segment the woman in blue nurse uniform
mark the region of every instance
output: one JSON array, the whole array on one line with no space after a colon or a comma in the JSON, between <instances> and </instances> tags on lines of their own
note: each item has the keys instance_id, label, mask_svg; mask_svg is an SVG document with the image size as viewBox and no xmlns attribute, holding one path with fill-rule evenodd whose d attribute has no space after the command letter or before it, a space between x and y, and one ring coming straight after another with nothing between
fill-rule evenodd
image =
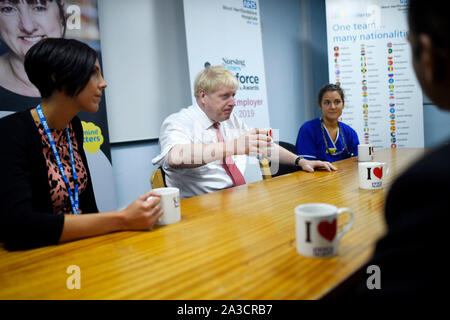
<instances>
[{"instance_id":1,"label":"woman in blue nurse uniform","mask_svg":"<svg viewBox=\"0 0 450 320\"><path fill-rule=\"evenodd\" d=\"M354 129L342 122L338 121L342 113L344 106L344 94L342 89L338 86L334 84L328 84L320 89L318 96L318 104L322 113L322 117L305 122L300 129L298 135L296 145L296 153L310 160L320 160L333 162L349 158L357 155L357 149L359 142L358 136Z\"/></svg>"}]
</instances>

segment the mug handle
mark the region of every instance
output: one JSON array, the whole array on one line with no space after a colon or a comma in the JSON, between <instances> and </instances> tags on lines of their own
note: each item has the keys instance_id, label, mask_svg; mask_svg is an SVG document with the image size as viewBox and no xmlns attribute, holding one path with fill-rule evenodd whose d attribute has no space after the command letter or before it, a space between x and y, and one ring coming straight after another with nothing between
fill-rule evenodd
<instances>
[{"instance_id":1,"label":"mug handle","mask_svg":"<svg viewBox=\"0 0 450 320\"><path fill-rule=\"evenodd\" d=\"M340 240L345 233L348 232L353 224L354 220L354 214L352 210L348 208L344 207L345 208L339 208L337 212L337 216L339 217L342 213L347 212L351 215L350 221L345 227L337 236L337 240L340 241Z\"/></svg>"},{"instance_id":2,"label":"mug handle","mask_svg":"<svg viewBox=\"0 0 450 320\"><path fill-rule=\"evenodd\" d=\"M388 163L384 163L385 168L386 166L386 171L385 176L388 176L390 169L390 167ZM383 176L384 178L384 175Z\"/></svg>"}]
</instances>

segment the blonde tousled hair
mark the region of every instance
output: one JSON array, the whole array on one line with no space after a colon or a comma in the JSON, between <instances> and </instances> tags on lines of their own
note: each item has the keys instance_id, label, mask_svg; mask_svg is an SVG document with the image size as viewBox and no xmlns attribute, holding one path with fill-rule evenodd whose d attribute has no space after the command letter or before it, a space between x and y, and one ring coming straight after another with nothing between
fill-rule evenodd
<instances>
[{"instance_id":1,"label":"blonde tousled hair","mask_svg":"<svg viewBox=\"0 0 450 320\"><path fill-rule=\"evenodd\" d=\"M225 86L237 90L238 88L238 82L236 78L228 69L220 65L215 66L209 66L204 69L200 72L197 75L194 82L194 95L197 100L202 89L207 95L214 92L221 86Z\"/></svg>"}]
</instances>

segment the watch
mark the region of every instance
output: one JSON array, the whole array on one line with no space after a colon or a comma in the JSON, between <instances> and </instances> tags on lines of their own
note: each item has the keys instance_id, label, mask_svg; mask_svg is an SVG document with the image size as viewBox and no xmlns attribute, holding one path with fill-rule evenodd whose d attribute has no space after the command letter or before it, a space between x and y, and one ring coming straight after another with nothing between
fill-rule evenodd
<instances>
[{"instance_id":1,"label":"watch","mask_svg":"<svg viewBox=\"0 0 450 320\"><path fill-rule=\"evenodd\" d=\"M295 166L299 166L299 162L302 158L303 159L305 158L302 156L298 156L295 161Z\"/></svg>"}]
</instances>

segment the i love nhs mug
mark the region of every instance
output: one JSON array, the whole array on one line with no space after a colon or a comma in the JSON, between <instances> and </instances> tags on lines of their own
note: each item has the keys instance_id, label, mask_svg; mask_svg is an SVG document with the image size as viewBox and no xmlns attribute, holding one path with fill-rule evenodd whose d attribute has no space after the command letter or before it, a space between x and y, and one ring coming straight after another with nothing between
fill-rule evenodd
<instances>
[{"instance_id":1,"label":"i love nhs mug","mask_svg":"<svg viewBox=\"0 0 450 320\"><path fill-rule=\"evenodd\" d=\"M180 193L178 188L169 187L159 188L151 190L158 194L162 196L160 202L163 214L159 219L157 223L159 225L166 225L178 222L181 220L180 199ZM152 197L150 197L146 200L148 200Z\"/></svg>"},{"instance_id":2,"label":"i love nhs mug","mask_svg":"<svg viewBox=\"0 0 450 320\"><path fill-rule=\"evenodd\" d=\"M363 162L358 164L359 187L363 189L379 189L383 188L384 178L389 174L389 168L387 164L383 162Z\"/></svg>"},{"instance_id":3,"label":"i love nhs mug","mask_svg":"<svg viewBox=\"0 0 450 320\"><path fill-rule=\"evenodd\" d=\"M348 208L339 208L333 205L322 203L310 203L300 205L295 208L296 224L296 238L297 252L303 256L312 257L327 257L337 255L338 251L339 242L345 233L349 231L353 223L353 212ZM345 212L350 213L350 220L338 234L338 217Z\"/></svg>"},{"instance_id":4,"label":"i love nhs mug","mask_svg":"<svg viewBox=\"0 0 450 320\"><path fill-rule=\"evenodd\" d=\"M374 158L374 149L373 145L369 144L359 144L358 147L358 161L362 162L367 161L372 161Z\"/></svg>"}]
</instances>

